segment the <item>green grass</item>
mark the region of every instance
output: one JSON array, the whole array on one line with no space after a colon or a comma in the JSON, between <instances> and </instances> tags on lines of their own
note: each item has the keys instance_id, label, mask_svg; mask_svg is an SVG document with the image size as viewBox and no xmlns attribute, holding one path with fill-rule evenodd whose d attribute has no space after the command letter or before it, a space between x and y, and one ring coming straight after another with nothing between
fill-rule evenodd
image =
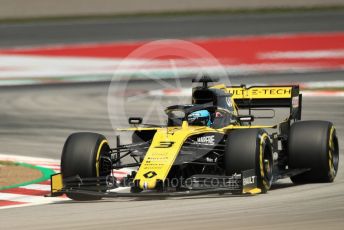
<instances>
[{"instance_id":1,"label":"green grass","mask_svg":"<svg viewBox=\"0 0 344 230\"><path fill-rule=\"evenodd\" d=\"M11 19L0 19L0 23L21 23L44 22L67 21L80 20L90 20L95 19L99 20L106 19L131 18L140 17L172 17L181 16L214 15L224 15L247 14L256 14L277 13L306 12L329 11L344 11L344 6L340 5L333 5L331 6L325 6L303 7L289 7L267 8L245 9L234 9L212 10L186 11L181 11L159 12L128 14L122 14L100 15L83 15L69 16L47 17L38 17Z\"/></svg>"},{"instance_id":2,"label":"green grass","mask_svg":"<svg viewBox=\"0 0 344 230\"><path fill-rule=\"evenodd\" d=\"M26 182L5 186L0 187L0 190L15 188L22 186L28 185L30 184L39 183L47 180L50 179L51 175L55 174L55 171L51 169L33 165L24 163L14 162L10 162L0 161L1 164L4 165L13 165L25 167L40 171L41 173L41 177L36 179L31 180Z\"/></svg>"}]
</instances>

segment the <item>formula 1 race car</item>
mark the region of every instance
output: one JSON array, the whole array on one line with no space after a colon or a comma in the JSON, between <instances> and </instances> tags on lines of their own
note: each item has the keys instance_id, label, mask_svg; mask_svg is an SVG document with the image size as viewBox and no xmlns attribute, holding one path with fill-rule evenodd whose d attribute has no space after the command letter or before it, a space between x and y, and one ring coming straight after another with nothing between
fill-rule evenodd
<instances>
[{"instance_id":1,"label":"formula 1 race car","mask_svg":"<svg viewBox=\"0 0 344 230\"><path fill-rule=\"evenodd\" d=\"M103 135L94 133L75 133L70 135L64 144L61 161L61 173L53 175L51 179L51 197L65 194L70 198L76 200L90 200L105 197L174 196L196 195L212 193L253 194L267 192L275 181L288 177L295 183L331 182L335 179L338 168L339 156L338 141L333 123L326 121L301 121L302 96L299 92L299 86L294 85L276 86L226 86L222 84L209 86L209 82L216 81L208 77L192 80L203 84L192 89L192 104L171 106L166 108L167 122L166 126L142 125L142 118L136 117L128 118L132 127L120 131L132 131L132 143L121 145L117 136L117 147L111 148ZM288 114L283 121L272 125L253 125L255 119L273 119L274 111L279 108L284 108ZM122 179L117 178L112 172L129 167L135 169ZM270 111L273 115L256 117L251 113L255 111ZM118 192L118 187L128 187L129 192ZM133 159L124 163L125 158Z\"/></svg>"}]
</instances>

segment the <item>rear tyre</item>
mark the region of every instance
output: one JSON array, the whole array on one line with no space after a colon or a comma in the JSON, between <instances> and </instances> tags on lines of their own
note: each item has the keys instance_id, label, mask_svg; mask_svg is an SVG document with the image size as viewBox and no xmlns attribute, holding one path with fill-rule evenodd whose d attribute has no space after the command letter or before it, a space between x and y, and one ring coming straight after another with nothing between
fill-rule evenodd
<instances>
[{"instance_id":1,"label":"rear tyre","mask_svg":"<svg viewBox=\"0 0 344 230\"><path fill-rule=\"evenodd\" d=\"M232 175L235 173L240 173L245 170L254 169L257 176L258 186L262 191L263 193L267 192L270 188L272 183L273 178L272 173L273 164L272 149L271 143L268 134L264 130L260 129L243 129L241 130L235 130L230 132L227 139L226 144L225 150L224 161L225 171L226 175Z\"/></svg>"},{"instance_id":2,"label":"rear tyre","mask_svg":"<svg viewBox=\"0 0 344 230\"><path fill-rule=\"evenodd\" d=\"M336 176L338 168L339 158L339 150L338 141L335 128L331 122L323 121L301 121L295 123L291 126L288 145L289 153L289 168L293 168L297 169L301 168L310 169L310 171L291 177L292 181L297 184L325 182L332 182Z\"/></svg>"},{"instance_id":3,"label":"rear tyre","mask_svg":"<svg viewBox=\"0 0 344 230\"><path fill-rule=\"evenodd\" d=\"M111 165L106 164L101 161L102 157L107 157L110 153L110 148L106 139L103 135L92 133L85 132L83 133L75 133L70 135L67 139L64 145L62 153L61 162L61 171L63 179L79 175L81 178L86 177L94 177L105 176L110 175L111 171ZM70 194L65 194L71 199L80 201L101 199L102 198L89 195L68 193Z\"/></svg>"}]
</instances>

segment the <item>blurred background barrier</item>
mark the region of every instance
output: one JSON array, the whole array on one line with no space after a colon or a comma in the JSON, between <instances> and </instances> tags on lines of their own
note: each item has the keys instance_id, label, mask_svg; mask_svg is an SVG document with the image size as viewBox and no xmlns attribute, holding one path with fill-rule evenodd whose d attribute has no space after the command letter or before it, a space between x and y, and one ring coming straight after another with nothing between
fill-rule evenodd
<instances>
[{"instance_id":1,"label":"blurred background barrier","mask_svg":"<svg viewBox=\"0 0 344 230\"><path fill-rule=\"evenodd\" d=\"M310 8L317 7L344 6L344 0L300 0L296 1L284 0L222 0L147 0L58 0L0 0L0 20L9 19L41 18L50 17L64 17L87 16L101 16L112 15L135 14L178 12L200 11L239 10L250 10L276 8Z\"/></svg>"}]
</instances>

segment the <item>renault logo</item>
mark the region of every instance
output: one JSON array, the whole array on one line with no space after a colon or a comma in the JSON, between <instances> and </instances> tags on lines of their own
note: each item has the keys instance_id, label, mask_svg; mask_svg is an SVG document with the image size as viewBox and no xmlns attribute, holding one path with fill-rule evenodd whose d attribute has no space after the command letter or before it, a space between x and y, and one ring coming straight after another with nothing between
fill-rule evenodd
<instances>
[{"instance_id":1,"label":"renault logo","mask_svg":"<svg viewBox=\"0 0 344 230\"><path fill-rule=\"evenodd\" d=\"M146 178L152 178L157 175L157 173L153 171L150 171L142 175Z\"/></svg>"}]
</instances>

